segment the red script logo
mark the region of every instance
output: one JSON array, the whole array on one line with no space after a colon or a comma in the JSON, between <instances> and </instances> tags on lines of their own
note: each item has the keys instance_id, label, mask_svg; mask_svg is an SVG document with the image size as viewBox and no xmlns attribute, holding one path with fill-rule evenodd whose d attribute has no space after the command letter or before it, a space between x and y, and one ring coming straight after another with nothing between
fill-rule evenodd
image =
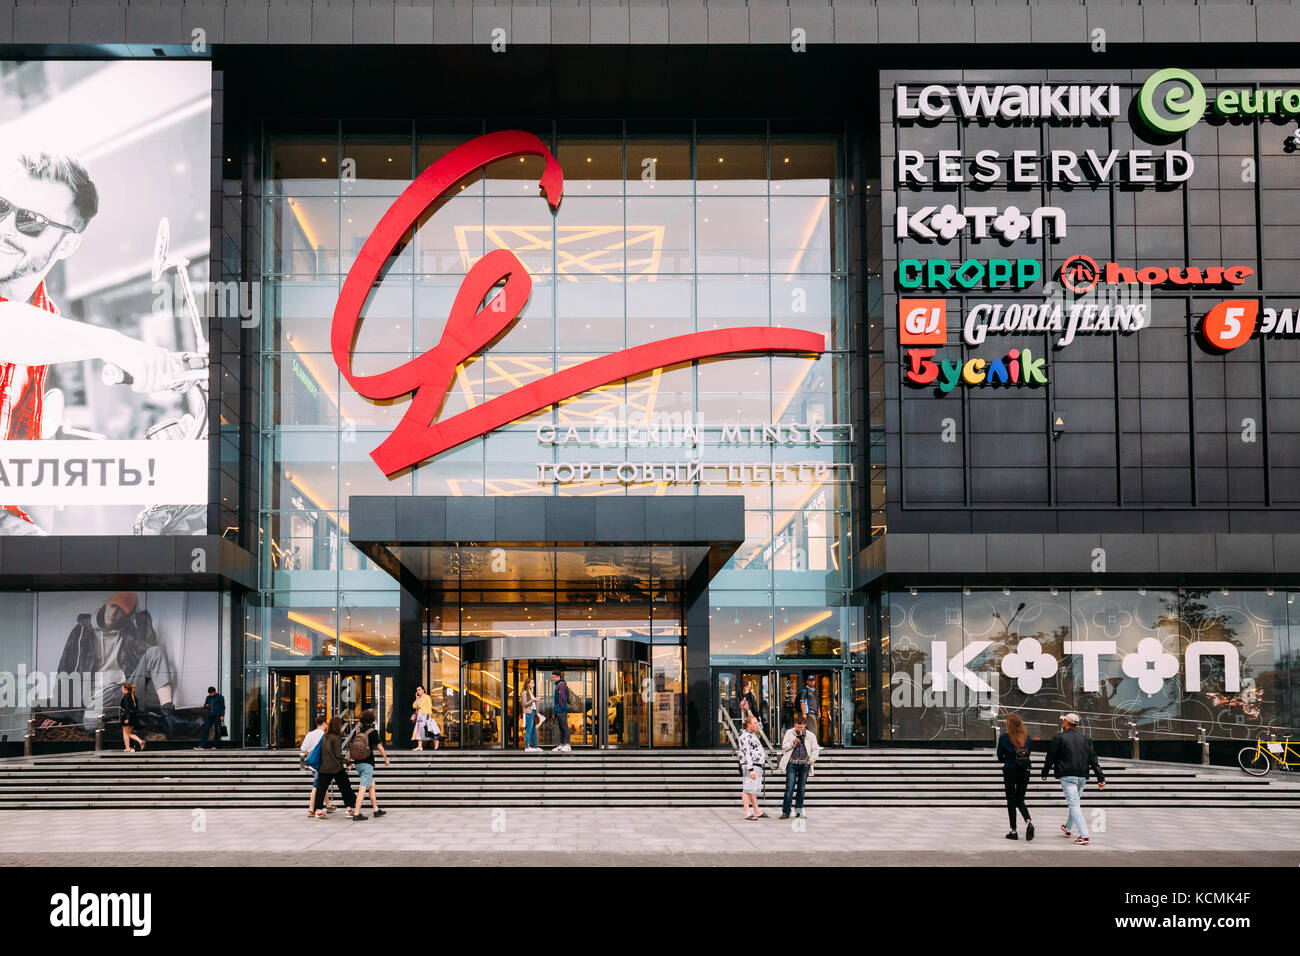
<instances>
[{"instance_id":1,"label":"red script logo","mask_svg":"<svg viewBox=\"0 0 1300 956\"><path fill-rule=\"evenodd\" d=\"M534 155L546 160L540 184L553 211L563 195L564 177L557 160L535 135L517 130L487 134L463 144L429 166L393 203L363 246L344 282L332 320L331 343L334 361L357 393L373 400L388 400L415 393L407 412L390 435L370 455L387 476L529 414L602 385L664 367L703 358L750 353L792 353L821 355L825 345L823 336L804 330L746 327L690 333L615 352L554 373L443 420L435 420L459 364L507 333L528 301L533 281L520 260L506 248L487 253L469 270L455 298L441 338L435 346L405 364L382 374L360 376L353 373L351 359L361 321L361 311L388 257L421 215L459 180L474 170L508 157ZM500 292L485 306L485 298L500 284Z\"/></svg>"}]
</instances>

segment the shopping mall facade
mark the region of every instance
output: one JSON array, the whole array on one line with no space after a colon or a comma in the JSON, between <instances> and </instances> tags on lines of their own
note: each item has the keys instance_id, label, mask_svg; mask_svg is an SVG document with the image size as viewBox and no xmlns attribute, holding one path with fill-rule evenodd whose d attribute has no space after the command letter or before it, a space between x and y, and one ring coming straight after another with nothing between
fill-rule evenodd
<instances>
[{"instance_id":1,"label":"shopping mall facade","mask_svg":"<svg viewBox=\"0 0 1300 956\"><path fill-rule=\"evenodd\" d=\"M205 7L127 25L146 44L77 48L15 34L12 58L177 58L210 69L211 183L194 221L209 227L190 251L210 361L206 413L206 480L195 521L57 522L2 542L0 584L18 635L1 658L20 694L0 703L6 728L33 718L39 746L84 746L102 691L68 704L17 672L141 674L161 739L189 742L209 681L227 697L232 741L251 748L296 747L314 713L375 706L393 743L408 742L416 687L429 690L447 747L522 748L518 693L530 678L548 701L557 669L584 704L569 720L576 747L717 747L748 686L770 736L790 725L802 688L812 688L822 742L837 746L987 742L999 717L1019 711L1039 733L1073 709L1100 741L1140 737L1176 756L1198 737L1241 738L1295 719L1300 606L1300 270L1291 235L1300 218L1300 72L1264 68L1269 48L1228 43L1173 46L1153 21L1143 43L1107 44L1094 8L1031 7L1029 19L950 7L664 6L348 8L348 32L322 4L202 22ZM92 289L56 272L46 280L65 315L100 323L106 296L135 296L120 314L156 313L158 275L147 260ZM1141 35L1145 7L1115 7L1115 35ZM162 649L110 668L113 643L148 645ZM165 103L155 126L198 114ZM165 311L180 324L184 296L168 292ZM154 502L117 497L124 515ZM1263 25L1274 7L1241 7Z\"/></svg>"}]
</instances>

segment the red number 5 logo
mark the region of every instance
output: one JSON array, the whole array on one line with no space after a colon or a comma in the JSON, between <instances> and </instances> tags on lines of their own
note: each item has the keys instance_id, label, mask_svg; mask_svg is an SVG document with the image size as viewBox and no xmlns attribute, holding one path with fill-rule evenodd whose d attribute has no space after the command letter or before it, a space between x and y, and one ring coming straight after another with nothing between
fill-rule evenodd
<instances>
[{"instance_id":1,"label":"red number 5 logo","mask_svg":"<svg viewBox=\"0 0 1300 956\"><path fill-rule=\"evenodd\" d=\"M625 378L694 359L749 353L822 354L824 337L804 330L749 327L690 333L615 352L533 381L444 420L435 421L457 366L508 331L528 301L532 279L518 258L506 248L489 252L469 270L455 298L439 343L420 355L387 373L362 376L353 373L351 359L362 318L360 312L386 260L421 215L455 183L474 170L512 156L537 155L546 161L540 184L552 209L559 208L565 179L557 160L535 135L519 131L490 133L465 143L429 166L393 203L364 244L343 285L333 316L330 341L334 360L349 384L362 396L375 400L388 400L415 393L409 408L391 434L370 455L387 476L571 396ZM498 284L502 287L487 307L483 301Z\"/></svg>"}]
</instances>

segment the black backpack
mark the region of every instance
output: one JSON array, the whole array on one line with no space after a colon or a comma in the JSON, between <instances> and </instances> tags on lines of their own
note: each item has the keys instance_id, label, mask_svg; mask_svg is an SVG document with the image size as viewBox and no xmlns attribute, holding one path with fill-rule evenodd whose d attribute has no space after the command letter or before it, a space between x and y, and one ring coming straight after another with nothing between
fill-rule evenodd
<instances>
[{"instance_id":1,"label":"black backpack","mask_svg":"<svg viewBox=\"0 0 1300 956\"><path fill-rule=\"evenodd\" d=\"M1027 738L1023 746L1017 747L1013 745L1016 767L1019 769L1031 770L1031 747L1030 742Z\"/></svg>"}]
</instances>

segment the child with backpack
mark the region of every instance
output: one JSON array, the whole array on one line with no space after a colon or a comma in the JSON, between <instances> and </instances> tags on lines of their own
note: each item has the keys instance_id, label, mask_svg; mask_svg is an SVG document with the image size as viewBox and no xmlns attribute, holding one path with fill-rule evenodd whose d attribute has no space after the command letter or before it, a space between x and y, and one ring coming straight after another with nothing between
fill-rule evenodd
<instances>
[{"instance_id":1,"label":"child with backpack","mask_svg":"<svg viewBox=\"0 0 1300 956\"><path fill-rule=\"evenodd\" d=\"M1010 714L1006 722L1006 731L1000 737L997 744L996 755L1003 765L1003 775L1010 829L1005 838L1013 840L1018 839L1016 814L1018 809L1026 824L1026 841L1032 841L1034 837L1034 828L1024 799L1027 791L1032 769L1031 748L1026 727L1022 719L1017 714Z\"/></svg>"}]
</instances>

